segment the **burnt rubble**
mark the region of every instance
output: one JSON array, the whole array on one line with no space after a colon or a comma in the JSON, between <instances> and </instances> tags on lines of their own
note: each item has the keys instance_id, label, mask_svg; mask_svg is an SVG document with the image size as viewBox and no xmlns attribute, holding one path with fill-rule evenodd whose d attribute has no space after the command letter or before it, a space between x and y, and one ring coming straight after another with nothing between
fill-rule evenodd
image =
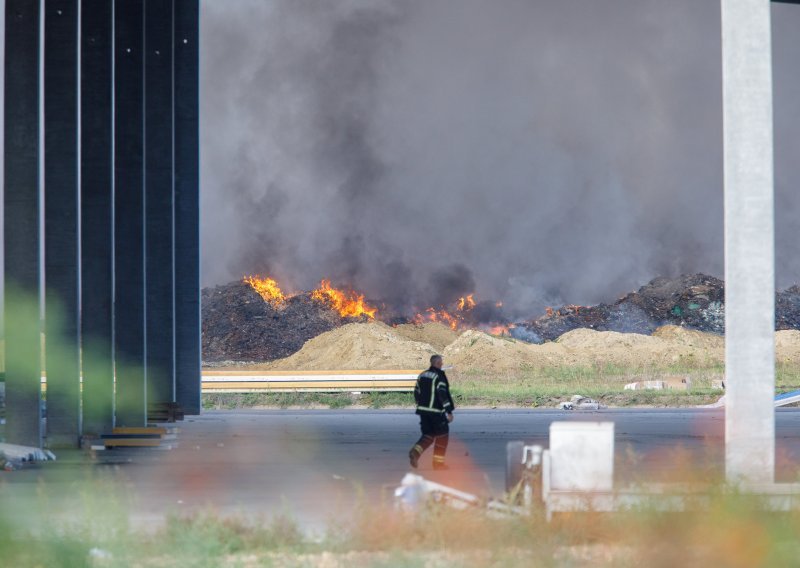
<instances>
[{"instance_id":1,"label":"burnt rubble","mask_svg":"<svg viewBox=\"0 0 800 568\"><path fill-rule=\"evenodd\" d=\"M781 330L800 329L800 286L796 285L776 295L776 329Z\"/></svg>"},{"instance_id":2,"label":"burnt rubble","mask_svg":"<svg viewBox=\"0 0 800 568\"><path fill-rule=\"evenodd\" d=\"M309 293L294 295L278 305L267 302L247 284L239 281L228 284L204 289L202 293L202 344L203 360L209 362L230 361L269 361L289 356L299 350L307 340L346 323L366 321L366 317L360 318L344 318L324 303L312 299Z\"/></svg>"},{"instance_id":3,"label":"burnt rubble","mask_svg":"<svg viewBox=\"0 0 800 568\"><path fill-rule=\"evenodd\" d=\"M662 325L672 324L701 331L724 334L724 281L701 273L671 279L660 277L654 279L637 291L629 293L612 304L601 304L589 307L577 306L566 306L553 310L534 320L517 324L518 333L531 332L542 341L554 340L564 333L577 328L588 328L597 330L649 334ZM800 329L800 285L776 294L776 330Z\"/></svg>"}]
</instances>

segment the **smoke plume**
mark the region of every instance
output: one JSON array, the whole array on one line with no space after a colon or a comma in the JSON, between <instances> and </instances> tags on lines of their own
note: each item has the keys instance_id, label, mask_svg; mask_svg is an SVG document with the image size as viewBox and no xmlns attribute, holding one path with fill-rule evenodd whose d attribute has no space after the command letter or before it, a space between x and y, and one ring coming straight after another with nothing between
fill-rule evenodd
<instances>
[{"instance_id":1,"label":"smoke plume","mask_svg":"<svg viewBox=\"0 0 800 568\"><path fill-rule=\"evenodd\" d=\"M723 275L721 56L718 0L558 0L336 0L206 0L202 15L203 284L216 284L255 272L272 275L288 288L309 289L325 276L402 309L446 302L467 292L502 301L514 314L529 315L550 304L603 302L656 276L700 271ZM774 6L777 244L780 285L800 280L800 215L800 81L793 63L800 59L800 8Z\"/></svg>"}]
</instances>

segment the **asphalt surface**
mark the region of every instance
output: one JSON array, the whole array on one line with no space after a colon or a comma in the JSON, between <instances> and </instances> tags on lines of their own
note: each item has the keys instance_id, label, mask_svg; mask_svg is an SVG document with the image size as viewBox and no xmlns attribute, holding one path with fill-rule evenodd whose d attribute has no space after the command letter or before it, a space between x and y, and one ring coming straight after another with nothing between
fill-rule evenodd
<instances>
[{"instance_id":1,"label":"asphalt surface","mask_svg":"<svg viewBox=\"0 0 800 568\"><path fill-rule=\"evenodd\" d=\"M77 495L76 480L87 479L90 487L129 499L135 520L149 522L169 515L211 508L222 513L267 516L286 511L306 523L321 526L356 503L386 500L408 470L407 452L419 435L417 418L407 410L240 410L232 411L209 411L180 423L179 446L171 450L115 450L102 452L97 462L90 464L69 453L57 464L0 475L0 498L17 507L45 486L51 494L65 498ZM511 440L522 440L547 446L549 424L558 420L614 421L615 425L616 484L636 480L683 480L688 477L715 478L724 472L724 412L716 410L656 409L627 409L590 412L543 410L459 410L451 427L448 472L432 472L429 452L423 458L418 472L425 477L483 495L498 495L504 490L505 444ZM795 481L800 467L800 409L779 409L776 413L777 481Z\"/></svg>"}]
</instances>

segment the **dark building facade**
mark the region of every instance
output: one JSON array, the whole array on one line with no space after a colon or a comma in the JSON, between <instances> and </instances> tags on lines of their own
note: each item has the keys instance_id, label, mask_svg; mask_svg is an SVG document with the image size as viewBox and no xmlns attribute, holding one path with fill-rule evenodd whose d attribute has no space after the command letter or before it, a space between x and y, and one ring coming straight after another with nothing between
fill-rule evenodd
<instances>
[{"instance_id":1,"label":"dark building facade","mask_svg":"<svg viewBox=\"0 0 800 568\"><path fill-rule=\"evenodd\" d=\"M83 436L108 433L116 426L146 426L151 406L175 402L187 415L200 412L199 162L199 0L5 0L5 162L4 193L5 301L7 442L36 446L75 447ZM46 405L42 404L41 377L46 374Z\"/></svg>"}]
</instances>

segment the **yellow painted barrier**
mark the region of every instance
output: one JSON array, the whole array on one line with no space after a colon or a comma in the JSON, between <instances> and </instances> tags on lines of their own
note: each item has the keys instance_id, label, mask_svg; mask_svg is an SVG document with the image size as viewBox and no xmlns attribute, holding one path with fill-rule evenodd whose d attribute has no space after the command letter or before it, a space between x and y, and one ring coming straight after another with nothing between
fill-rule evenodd
<instances>
[{"instance_id":1,"label":"yellow painted barrier","mask_svg":"<svg viewBox=\"0 0 800 568\"><path fill-rule=\"evenodd\" d=\"M376 370L318 371L268 371L229 369L204 369L202 373L201 389L203 393L241 393L264 392L370 392L374 391L393 392L409 392L413 390L419 370ZM42 376L42 391L46 392L46 377Z\"/></svg>"},{"instance_id":2,"label":"yellow painted barrier","mask_svg":"<svg viewBox=\"0 0 800 568\"><path fill-rule=\"evenodd\" d=\"M361 392L380 391L409 392L413 390L419 370L388 370L372 371L368 370L346 371L311 371L295 372L289 371L215 370L204 370L201 390L205 393L214 392L244 393L257 392Z\"/></svg>"}]
</instances>

